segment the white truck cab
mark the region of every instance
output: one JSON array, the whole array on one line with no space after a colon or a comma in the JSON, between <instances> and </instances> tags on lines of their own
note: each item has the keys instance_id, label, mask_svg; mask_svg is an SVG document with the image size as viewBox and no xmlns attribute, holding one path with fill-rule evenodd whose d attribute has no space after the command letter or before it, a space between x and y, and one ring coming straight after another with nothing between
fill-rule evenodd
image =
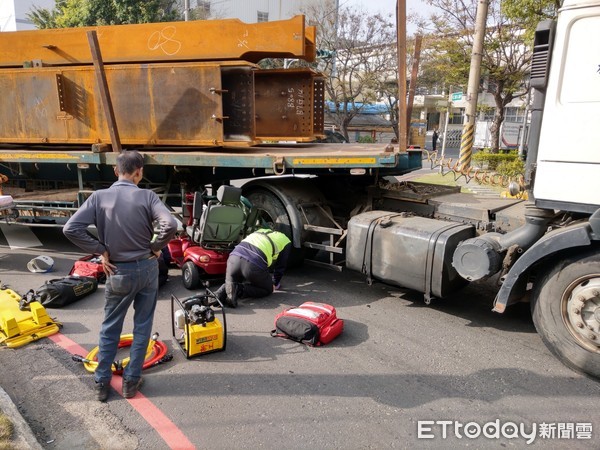
<instances>
[{"instance_id":1,"label":"white truck cab","mask_svg":"<svg viewBox=\"0 0 600 450\"><path fill-rule=\"evenodd\" d=\"M565 0L559 16L551 52L551 58L540 134L534 187L533 191L537 205L548 208L592 213L600 207L600 2L596 0Z\"/></svg>"}]
</instances>

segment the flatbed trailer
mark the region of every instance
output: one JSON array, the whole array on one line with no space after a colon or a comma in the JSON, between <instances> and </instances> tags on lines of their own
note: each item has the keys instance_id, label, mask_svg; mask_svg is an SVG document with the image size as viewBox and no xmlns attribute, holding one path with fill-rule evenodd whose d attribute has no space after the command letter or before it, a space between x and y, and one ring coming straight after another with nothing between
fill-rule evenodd
<instances>
[{"instance_id":1,"label":"flatbed trailer","mask_svg":"<svg viewBox=\"0 0 600 450\"><path fill-rule=\"evenodd\" d=\"M374 144L280 144L257 146L243 149L215 147L211 148L159 148L139 149L145 160L145 185L161 194L165 202L175 207L181 205L182 193L201 189L206 185L228 183L233 180L250 179L273 176L277 178L298 177L346 178L363 179L359 184L367 185L380 176L402 175L421 167L421 153L418 149L402 152L392 145ZM9 180L3 185L3 192L13 196L13 203L3 209L3 217L7 222L23 225L52 225L61 226L94 189L105 187L114 181L113 167L117 154L113 152L95 152L90 149L67 147L26 147L15 145L0 147L0 172L5 174Z\"/></svg>"},{"instance_id":2,"label":"flatbed trailer","mask_svg":"<svg viewBox=\"0 0 600 450\"><path fill-rule=\"evenodd\" d=\"M187 193L236 181L275 176L272 180L246 183L245 194L269 215L268 219L286 229L298 249L314 234L328 228L339 234L347 219L336 219L321 189L337 191L356 188L362 193L382 175L400 175L421 167L421 152L401 152L391 144L349 145L314 143L324 136L324 76L309 68L264 69L255 63L265 58L297 58L313 63L316 55L316 30L301 17L265 24L244 24L236 20L181 22L38 31L0 35L0 46L11 50L0 56L0 82L7 94L0 104L0 173L9 179L2 184L5 193L13 196L12 208L4 208L7 221L27 225L62 225L92 191L114 183L113 165L120 150L135 149L145 155L144 187L154 189L170 207L183 206ZM285 178L311 177L313 182L292 181Z\"/></svg>"},{"instance_id":3,"label":"flatbed trailer","mask_svg":"<svg viewBox=\"0 0 600 450\"><path fill-rule=\"evenodd\" d=\"M156 166L182 166L211 168L265 170L280 174L301 171L326 170L350 170L355 169L382 170L391 174L399 175L421 167L421 150L400 151L391 145L373 144L275 144L250 147L243 150L232 148L183 148L138 149L145 156L145 165ZM114 164L117 154L113 152L96 153L88 149L77 149L56 147L44 149L15 147L0 149L0 163L5 164L15 163L76 164Z\"/></svg>"}]
</instances>

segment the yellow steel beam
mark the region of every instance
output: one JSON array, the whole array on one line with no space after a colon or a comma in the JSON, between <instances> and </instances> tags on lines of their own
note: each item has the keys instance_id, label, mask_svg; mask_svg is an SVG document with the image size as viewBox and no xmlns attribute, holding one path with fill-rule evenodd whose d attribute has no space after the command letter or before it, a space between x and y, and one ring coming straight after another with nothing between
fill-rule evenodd
<instances>
[{"instance_id":1,"label":"yellow steel beam","mask_svg":"<svg viewBox=\"0 0 600 450\"><path fill-rule=\"evenodd\" d=\"M197 61L242 59L253 63L267 57L298 58L313 62L316 52L315 44L316 28L305 26L304 16L299 15L287 20L247 24L235 19L153 23L11 32L0 33L0 67L19 67L31 65L55 66L60 65L92 65L92 60L86 34L90 30L96 31L105 64L174 61Z\"/></svg>"}]
</instances>

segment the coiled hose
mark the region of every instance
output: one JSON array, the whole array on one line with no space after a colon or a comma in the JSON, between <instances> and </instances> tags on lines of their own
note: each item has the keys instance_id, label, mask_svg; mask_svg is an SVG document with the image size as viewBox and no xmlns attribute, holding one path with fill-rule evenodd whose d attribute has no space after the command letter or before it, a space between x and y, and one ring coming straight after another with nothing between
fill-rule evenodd
<instances>
[{"instance_id":1,"label":"coiled hose","mask_svg":"<svg viewBox=\"0 0 600 450\"><path fill-rule=\"evenodd\" d=\"M154 333L149 341L142 369L146 369L165 362L169 361L174 357L170 354L167 354L167 345L158 340L158 333ZM77 355L73 355L72 360L83 363L86 370L91 373L94 373L98 365L97 356L100 347L96 346L84 357ZM116 374L121 374L131 359L128 357L121 360L112 362L112 372ZM133 339L133 334L126 334L121 336L118 344L118 348L122 348L131 346Z\"/></svg>"}]
</instances>

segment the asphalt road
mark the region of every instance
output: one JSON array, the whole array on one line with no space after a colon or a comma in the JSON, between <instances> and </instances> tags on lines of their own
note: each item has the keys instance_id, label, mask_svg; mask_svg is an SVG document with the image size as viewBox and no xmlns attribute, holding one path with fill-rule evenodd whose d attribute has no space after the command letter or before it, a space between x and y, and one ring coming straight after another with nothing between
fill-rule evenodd
<instances>
[{"instance_id":1,"label":"asphalt road","mask_svg":"<svg viewBox=\"0 0 600 450\"><path fill-rule=\"evenodd\" d=\"M526 305L517 305L502 316L491 312L494 283L472 284L451 298L425 306L419 294L379 283L369 287L361 274L348 271L338 273L307 266L287 273L283 281L283 290L268 298L241 302L237 310L227 309L228 338L226 351L187 360L175 346L171 336L170 294L186 297L178 269L172 269L170 281L161 289L154 326L174 354L173 361L146 371L142 393L164 416L152 414L148 421L137 411L141 402L127 401L114 392L106 405L93 400L92 377L63 349L47 338L18 349L0 349L0 384L13 399L45 449L73 449L160 449L169 447L156 428L170 420L186 439L197 448L445 448L465 447L488 448L508 447L549 446L553 448L598 448L600 384L572 372L551 355L536 333ZM10 249L9 241L0 235L0 281L21 293L40 286L45 280L66 275L75 259L83 255L55 229L34 229L40 247ZM269 336L275 315L285 307L309 300L332 303L345 321L344 333L327 347L313 348ZM103 308L103 287L94 294L65 308L48 310L63 323L62 334L88 350L95 347ZM43 253L56 259L53 273L31 275L25 267L28 260ZM512 429L510 423L523 427L523 433ZM131 330L131 318L127 318L125 333ZM555 438L543 439L544 429ZM470 427L456 429L457 421Z\"/></svg>"}]
</instances>

